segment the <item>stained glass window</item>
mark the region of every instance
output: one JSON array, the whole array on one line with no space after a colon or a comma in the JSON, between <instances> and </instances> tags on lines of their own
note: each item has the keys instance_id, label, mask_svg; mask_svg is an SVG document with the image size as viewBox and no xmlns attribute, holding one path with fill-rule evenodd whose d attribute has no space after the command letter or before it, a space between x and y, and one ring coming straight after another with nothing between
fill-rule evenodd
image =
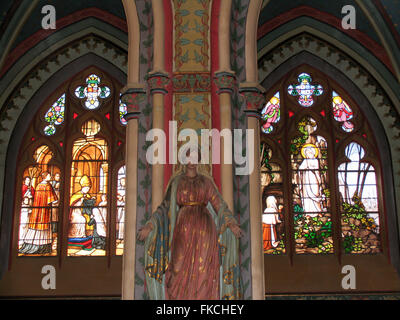
<instances>
[{"instance_id":1,"label":"stained glass window","mask_svg":"<svg viewBox=\"0 0 400 320\"><path fill-rule=\"evenodd\" d=\"M263 232L263 245L264 253L277 255L285 253L285 229L283 195L283 183L281 167L272 161L272 150L266 142L262 142L261 147L261 153L262 157L261 162L261 186L263 206L262 224Z\"/></svg>"},{"instance_id":2,"label":"stained glass window","mask_svg":"<svg viewBox=\"0 0 400 320\"><path fill-rule=\"evenodd\" d=\"M117 232L116 241L117 241L116 246L116 255L123 255L124 241L124 231L125 209L125 202L126 196L125 192L126 180L126 169L123 165L118 171L117 190L117 205L116 234Z\"/></svg>"},{"instance_id":3,"label":"stained glass window","mask_svg":"<svg viewBox=\"0 0 400 320\"><path fill-rule=\"evenodd\" d=\"M370 131L368 122L354 103L350 105L346 95L329 80L308 71L299 70L280 80L280 84L274 87L275 93L261 111L260 164L262 203L262 220L264 253L268 256L279 255L325 255L327 258L344 254L373 254L382 252L382 234L385 226L382 222L382 209L380 205L377 170L380 165L375 146L374 136ZM278 122L284 129L279 131L275 127ZM319 79L318 82L312 81L314 77ZM296 78L299 84L294 85Z\"/></svg>"},{"instance_id":4,"label":"stained glass window","mask_svg":"<svg viewBox=\"0 0 400 320\"><path fill-rule=\"evenodd\" d=\"M23 173L21 199L20 198L21 207L20 211L19 232L18 249L19 255L57 255L58 214L59 208L61 174L59 169L55 166L48 164L54 155L48 146L44 145L36 149L34 156L36 164L25 169Z\"/></svg>"},{"instance_id":5,"label":"stained glass window","mask_svg":"<svg viewBox=\"0 0 400 320\"><path fill-rule=\"evenodd\" d=\"M45 126L44 131L45 135L50 136L55 134L56 130L56 126L60 125L64 122L65 104L65 99L66 95L64 93L47 111L45 115L45 120L48 124L49 125Z\"/></svg>"},{"instance_id":6,"label":"stained glass window","mask_svg":"<svg viewBox=\"0 0 400 320\"><path fill-rule=\"evenodd\" d=\"M310 75L306 73L303 73L298 76L298 80L299 84L297 85L290 85L288 88L288 93L292 96L298 96L298 101L301 106L306 107L311 107L314 103L314 96L321 96L324 92L322 85L311 85L312 79Z\"/></svg>"},{"instance_id":7,"label":"stained glass window","mask_svg":"<svg viewBox=\"0 0 400 320\"><path fill-rule=\"evenodd\" d=\"M123 251L123 235L125 195L125 167L121 167L125 151L125 128L120 125L120 110L115 109L114 101L119 101L121 85L103 74L94 67L85 74L80 74L68 81L54 93L40 109L36 119L27 127L28 137L21 147L20 158L24 165L18 172L20 193L16 202L16 222L15 231L19 239L15 245L19 256L65 256L112 256L121 255ZM86 82L86 86L79 86L74 93L67 88L75 88L80 84ZM61 124L67 129L58 130ZM110 228L110 222L115 223L114 228ZM76 97L83 98L80 102ZM118 184L111 183L118 180Z\"/></svg>"},{"instance_id":8,"label":"stained glass window","mask_svg":"<svg viewBox=\"0 0 400 320\"><path fill-rule=\"evenodd\" d=\"M110 96L111 91L109 87L105 86L100 86L101 81L100 77L95 74L91 74L93 75L88 76L86 80L86 86L80 86L76 88L75 93L76 97L82 99L86 98L84 105L85 105L87 109L93 110L98 108L100 104L99 98L104 99Z\"/></svg>"},{"instance_id":9,"label":"stained glass window","mask_svg":"<svg viewBox=\"0 0 400 320\"><path fill-rule=\"evenodd\" d=\"M122 125L127 125L127 122L124 117L127 113L127 105L121 101L121 98L119 101L119 118Z\"/></svg>"},{"instance_id":10,"label":"stained glass window","mask_svg":"<svg viewBox=\"0 0 400 320\"><path fill-rule=\"evenodd\" d=\"M71 171L70 213L69 218L70 224L68 232L68 255L72 256L83 255L105 255L107 232L107 204L108 198L107 194L108 180L108 147L107 143L104 139L95 137L94 134L100 126L93 120L86 122L83 126L82 131L85 132L86 138L76 140L73 145L72 152L73 157Z\"/></svg>"},{"instance_id":11,"label":"stained glass window","mask_svg":"<svg viewBox=\"0 0 400 320\"><path fill-rule=\"evenodd\" d=\"M317 129L317 123L312 117L306 117L299 122L298 129L302 134L293 139L290 147L291 151L291 158L293 174L292 181L294 188L293 200L294 212L294 219L296 246L296 253L300 254L307 253L333 253L332 230L330 207L328 169L327 141L324 137L313 134Z\"/></svg>"},{"instance_id":12,"label":"stained glass window","mask_svg":"<svg viewBox=\"0 0 400 320\"><path fill-rule=\"evenodd\" d=\"M280 95L278 91L270 100L264 108L261 113L262 120L265 122L261 128L263 132L267 134L271 133L274 129L272 125L279 122L280 118Z\"/></svg>"},{"instance_id":13,"label":"stained glass window","mask_svg":"<svg viewBox=\"0 0 400 320\"><path fill-rule=\"evenodd\" d=\"M342 124L342 129L346 132L352 132L354 129L354 124L350 121L353 117L353 112L351 108L343 98L338 95L334 90L333 93L333 97L332 101L333 107L333 111L334 119Z\"/></svg>"},{"instance_id":14,"label":"stained glass window","mask_svg":"<svg viewBox=\"0 0 400 320\"><path fill-rule=\"evenodd\" d=\"M376 253L381 252L380 243L380 227L378 203L377 188L377 183L374 166L369 163L361 161L365 155L364 149L358 144L353 142L347 146L345 152L346 156L349 161L340 165L338 169L338 177L341 200L341 205L342 215L341 220L342 224L343 246L346 253Z\"/></svg>"}]
</instances>

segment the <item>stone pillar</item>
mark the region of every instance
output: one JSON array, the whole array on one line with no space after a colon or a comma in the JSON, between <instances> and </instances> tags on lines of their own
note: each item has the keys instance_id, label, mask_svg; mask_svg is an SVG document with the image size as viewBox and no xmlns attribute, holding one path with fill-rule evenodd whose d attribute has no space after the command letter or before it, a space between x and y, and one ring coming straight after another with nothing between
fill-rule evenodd
<instances>
[{"instance_id":1,"label":"stone pillar","mask_svg":"<svg viewBox=\"0 0 400 320\"><path fill-rule=\"evenodd\" d=\"M233 138L232 127L232 114L231 107L232 109L231 96L234 92L235 80L235 75L231 72L222 71L220 72L216 72L214 78L215 83L218 89L221 119L220 121L221 133L224 129L228 129L231 133ZM225 138L221 140L220 148L221 160L221 193L230 210L233 212L234 208L233 185L233 149L232 151L233 141L226 141ZM225 152L231 156L230 163L226 163Z\"/></svg>"},{"instance_id":2,"label":"stone pillar","mask_svg":"<svg viewBox=\"0 0 400 320\"><path fill-rule=\"evenodd\" d=\"M246 105L245 112L248 118L248 130L254 130L254 145L248 147L253 147L254 157L254 169L250 174L249 178L250 210L251 254L252 293L253 300L265 300L264 254L263 249L262 224L262 210L260 184L261 184L260 165L260 125L259 118L261 109L265 103L264 89L256 83L241 83L239 90L245 101Z\"/></svg>"},{"instance_id":3,"label":"stone pillar","mask_svg":"<svg viewBox=\"0 0 400 320\"><path fill-rule=\"evenodd\" d=\"M137 189L138 139L138 120L140 115L139 106L140 102L145 98L145 91L142 86L138 85L133 88L123 88L121 100L127 105L128 111L124 118L128 121L126 132L126 193L124 231L124 248L122 278L122 300L134 300L135 276L135 260L136 238L136 219L137 197Z\"/></svg>"},{"instance_id":4,"label":"stone pillar","mask_svg":"<svg viewBox=\"0 0 400 320\"><path fill-rule=\"evenodd\" d=\"M153 124L151 128L164 130L164 95L168 93L166 88L169 82L169 78L167 74L162 72L150 72L147 77L148 86L152 95L153 105ZM161 203L163 199L164 189L164 164L153 164L152 169L152 212L154 212ZM165 155L166 154L167 150L164 150Z\"/></svg>"}]
</instances>

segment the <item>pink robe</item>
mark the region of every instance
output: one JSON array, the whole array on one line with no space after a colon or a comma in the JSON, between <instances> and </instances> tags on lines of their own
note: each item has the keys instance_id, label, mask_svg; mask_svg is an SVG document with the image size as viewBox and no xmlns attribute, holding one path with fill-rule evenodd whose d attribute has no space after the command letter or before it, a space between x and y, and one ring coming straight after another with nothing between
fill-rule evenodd
<instances>
[{"instance_id":1,"label":"pink robe","mask_svg":"<svg viewBox=\"0 0 400 320\"><path fill-rule=\"evenodd\" d=\"M218 236L215 223L209 212L206 208L207 203L210 202L215 210L219 211L220 200L214 186L211 181L203 176L199 175L194 178L182 177L178 185L177 194L177 203L180 208L178 213L171 246L171 258L166 273L166 299L186 299L215 300L220 299L219 294L219 269L220 265L219 258Z\"/></svg>"}]
</instances>

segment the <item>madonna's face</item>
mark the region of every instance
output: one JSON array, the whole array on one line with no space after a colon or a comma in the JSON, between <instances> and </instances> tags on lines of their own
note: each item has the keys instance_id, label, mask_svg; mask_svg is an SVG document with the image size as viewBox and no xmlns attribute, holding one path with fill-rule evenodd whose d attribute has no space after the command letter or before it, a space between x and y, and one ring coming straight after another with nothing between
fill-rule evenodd
<instances>
[{"instance_id":1,"label":"madonna's face","mask_svg":"<svg viewBox=\"0 0 400 320\"><path fill-rule=\"evenodd\" d=\"M187 167L190 169L195 169L200 161L200 157L198 152L196 151L193 152L192 151L189 157Z\"/></svg>"}]
</instances>

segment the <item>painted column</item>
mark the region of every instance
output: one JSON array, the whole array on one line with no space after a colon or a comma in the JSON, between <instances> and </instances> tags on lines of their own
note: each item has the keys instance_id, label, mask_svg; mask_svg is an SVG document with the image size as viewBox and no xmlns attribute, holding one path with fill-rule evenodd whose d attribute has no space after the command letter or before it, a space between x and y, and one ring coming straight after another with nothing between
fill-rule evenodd
<instances>
[{"instance_id":1,"label":"painted column","mask_svg":"<svg viewBox=\"0 0 400 320\"><path fill-rule=\"evenodd\" d=\"M136 228L137 188L138 140L138 120L140 115L139 106L140 101L145 98L145 91L143 87L138 86L135 88L129 88L122 92L121 100L127 105L128 112L124 118L128 121L126 132L126 200L125 204L124 241L123 271L122 274L122 300L134 300L135 276L135 259L136 237Z\"/></svg>"},{"instance_id":2,"label":"painted column","mask_svg":"<svg viewBox=\"0 0 400 320\"><path fill-rule=\"evenodd\" d=\"M154 21L153 58L153 71L147 75L147 80L150 91L152 95L153 106L153 119L152 128L164 130L164 95L168 93L165 87L169 84L169 79L168 75L165 71L165 40L164 5L162 0L152 0L152 5ZM152 164L152 212L154 212L161 203L163 199L164 189L164 164ZM163 151L166 158L166 150Z\"/></svg>"},{"instance_id":3,"label":"painted column","mask_svg":"<svg viewBox=\"0 0 400 320\"><path fill-rule=\"evenodd\" d=\"M247 107L245 112L248 118L248 130L254 130L254 145L248 147L253 147L254 157L254 170L250 173L249 180L250 208L250 221L251 243L251 254L252 294L253 300L265 300L265 287L263 241L262 232L262 211L260 186L261 182L260 168L260 164L259 160L260 156L260 125L259 120L260 114L260 110L265 103L264 89L256 83L242 83L240 87L239 91L244 98Z\"/></svg>"},{"instance_id":4,"label":"painted column","mask_svg":"<svg viewBox=\"0 0 400 320\"><path fill-rule=\"evenodd\" d=\"M214 74L216 84L218 89L220 110L220 130L222 131L226 129L232 132L232 109L231 96L234 91L235 77L230 68L230 26L231 18L232 0L222 0L220 3L218 25L218 64L219 70ZM224 137L221 141L220 147L221 157L220 175L221 177L221 193L223 198L232 212L234 209L233 186L233 169L232 158L233 152L232 147L233 143L227 142ZM231 156L230 163L225 158L225 152Z\"/></svg>"},{"instance_id":5,"label":"painted column","mask_svg":"<svg viewBox=\"0 0 400 320\"><path fill-rule=\"evenodd\" d=\"M149 88L152 95L153 107L152 105L153 113L153 129L159 129L164 130L164 95L168 93L166 88L169 82L169 78L167 74L160 72L156 72L148 74L147 79ZM152 181L155 183L152 183L152 212L154 212L161 203L163 199L164 191L164 164L157 163L152 165ZM164 150L164 156L166 160L166 150Z\"/></svg>"},{"instance_id":6,"label":"painted column","mask_svg":"<svg viewBox=\"0 0 400 320\"><path fill-rule=\"evenodd\" d=\"M221 132L226 129L231 132L233 138L232 125L232 109L231 96L234 92L235 80L235 75L231 72L216 72L214 79L218 89L221 119L220 122ZM232 151L233 141L227 141L223 138L220 143L221 165L221 193L223 198L232 212L234 209L233 186L233 149ZM230 155L230 162L225 158L225 154Z\"/></svg>"},{"instance_id":7,"label":"painted column","mask_svg":"<svg viewBox=\"0 0 400 320\"><path fill-rule=\"evenodd\" d=\"M138 84L139 80L139 60L140 32L138 16L136 5L134 1L122 0L127 20L129 37L127 86L121 90L122 95L121 99L127 106L127 113L124 118L128 121L126 132L126 199L125 206L124 237L124 250L122 272L122 300L134 300L135 278L135 260L136 238L136 217L137 195L137 176L138 132L138 118L140 114L138 100L144 97L145 89Z\"/></svg>"}]
</instances>

